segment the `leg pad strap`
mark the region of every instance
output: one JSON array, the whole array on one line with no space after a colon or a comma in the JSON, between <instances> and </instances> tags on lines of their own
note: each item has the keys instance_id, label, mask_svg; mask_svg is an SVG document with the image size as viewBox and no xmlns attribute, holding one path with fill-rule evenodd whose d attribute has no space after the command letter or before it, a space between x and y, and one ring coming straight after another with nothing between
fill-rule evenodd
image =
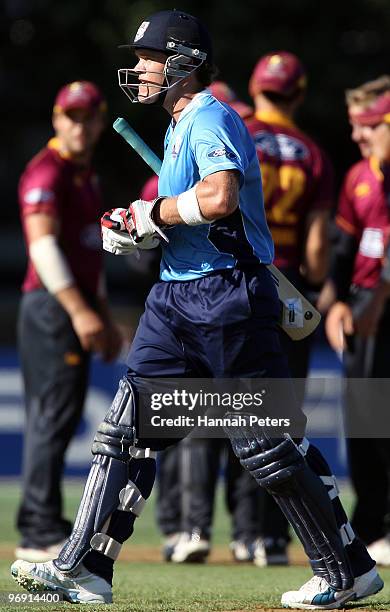
<instances>
[{"instance_id":1,"label":"leg pad strap","mask_svg":"<svg viewBox=\"0 0 390 612\"><path fill-rule=\"evenodd\" d=\"M117 558L121 549L122 544L118 542L104 533L97 533L93 535L90 543L92 549L103 554L108 557L115 561Z\"/></svg>"},{"instance_id":2,"label":"leg pad strap","mask_svg":"<svg viewBox=\"0 0 390 612\"><path fill-rule=\"evenodd\" d=\"M131 512L139 517L145 505L146 501L141 494L138 488L133 482L129 481L125 488L120 491L119 496L120 503L117 509L126 512Z\"/></svg>"}]
</instances>

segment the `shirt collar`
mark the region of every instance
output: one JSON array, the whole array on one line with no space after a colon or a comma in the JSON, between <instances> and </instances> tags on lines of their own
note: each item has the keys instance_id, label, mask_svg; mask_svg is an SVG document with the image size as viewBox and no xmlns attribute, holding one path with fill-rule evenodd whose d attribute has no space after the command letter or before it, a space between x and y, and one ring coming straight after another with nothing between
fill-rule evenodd
<instances>
[{"instance_id":1,"label":"shirt collar","mask_svg":"<svg viewBox=\"0 0 390 612\"><path fill-rule=\"evenodd\" d=\"M375 176L377 178L382 181L383 181L384 177L384 175L381 169L379 160L376 157L372 156L369 159L369 165L371 170Z\"/></svg>"},{"instance_id":2,"label":"shirt collar","mask_svg":"<svg viewBox=\"0 0 390 612\"><path fill-rule=\"evenodd\" d=\"M269 123L291 128L295 127L294 122L290 119L283 113L279 111L275 110L264 110L260 111L256 111L255 114L256 119Z\"/></svg>"},{"instance_id":3,"label":"shirt collar","mask_svg":"<svg viewBox=\"0 0 390 612\"><path fill-rule=\"evenodd\" d=\"M61 152L61 147L59 139L56 137L54 137L49 140L48 145L47 145L49 149L55 150L62 159L70 160L72 158L71 157L70 153L66 153L62 151Z\"/></svg>"},{"instance_id":4,"label":"shirt collar","mask_svg":"<svg viewBox=\"0 0 390 612\"><path fill-rule=\"evenodd\" d=\"M71 153L65 152L61 149L61 144L59 138L53 136L48 142L47 147L52 150L56 151L56 152L60 158L69 162L79 171L83 173L90 173L90 164L85 165L81 165L75 161L72 157Z\"/></svg>"},{"instance_id":5,"label":"shirt collar","mask_svg":"<svg viewBox=\"0 0 390 612\"><path fill-rule=\"evenodd\" d=\"M200 106L202 101L204 97L208 96L211 94L207 90L203 90L195 95L192 99L182 111L178 120L173 126L174 127L186 116L191 112Z\"/></svg>"}]
</instances>

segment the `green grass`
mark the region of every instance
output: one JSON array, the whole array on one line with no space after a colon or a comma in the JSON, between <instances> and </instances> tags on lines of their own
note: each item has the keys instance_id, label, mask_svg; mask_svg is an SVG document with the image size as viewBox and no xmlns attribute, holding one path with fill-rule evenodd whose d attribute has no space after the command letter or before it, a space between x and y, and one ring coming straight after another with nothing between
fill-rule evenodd
<instances>
[{"instance_id":1,"label":"green grass","mask_svg":"<svg viewBox=\"0 0 390 612\"><path fill-rule=\"evenodd\" d=\"M137 529L131 541L125 545L129 562L119 561L116 566L114 585L114 603L109 612L181 612L194 611L205 612L239 610L258 610L263 607L270 608L280 606L280 596L283 591L300 586L310 575L309 569L303 567L273 568L260 569L250 565L233 565L213 564L200 566L165 564L159 561L148 563L137 561L137 552L144 546L159 548L161 538L154 521L154 498L146 506L141 519L137 521ZM70 604L44 605L7 605L3 596L6 591L16 591L20 590L10 577L9 566L12 559L10 551L17 541L17 534L13 525L18 496L18 487L12 484L0 484L0 579L1 611L14 611L27 612L33 610L38 612L70 609ZM229 540L229 530L230 522L223 506L223 497L220 491L217 502L213 545L227 547ZM370 606L354 604L351 608L375 610L390 610L390 570L383 570L382 574L389 584L380 594L370 600ZM73 516L80 496L80 484L68 483L66 487L66 507L68 516ZM100 606L87 606L87 610L102 610ZM345 498L349 507L351 503L351 496L347 494Z\"/></svg>"}]
</instances>

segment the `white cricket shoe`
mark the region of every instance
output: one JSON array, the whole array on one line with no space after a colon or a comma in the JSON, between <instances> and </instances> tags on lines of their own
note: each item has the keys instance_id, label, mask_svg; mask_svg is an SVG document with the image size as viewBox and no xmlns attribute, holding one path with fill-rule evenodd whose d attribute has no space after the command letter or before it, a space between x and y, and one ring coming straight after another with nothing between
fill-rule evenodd
<instances>
[{"instance_id":1,"label":"white cricket shoe","mask_svg":"<svg viewBox=\"0 0 390 612\"><path fill-rule=\"evenodd\" d=\"M11 574L15 581L21 586L30 592L45 591L49 591L58 593L67 601L71 603L112 603L112 589L108 582L96 575L90 573L81 563L75 570L67 572L60 572L51 561L44 563L31 563L20 560L14 562L11 568Z\"/></svg>"},{"instance_id":2,"label":"white cricket shoe","mask_svg":"<svg viewBox=\"0 0 390 612\"><path fill-rule=\"evenodd\" d=\"M253 548L251 543L247 543L242 540L235 540L230 543L229 547L232 553L234 560L239 563L253 561Z\"/></svg>"},{"instance_id":3,"label":"white cricket shoe","mask_svg":"<svg viewBox=\"0 0 390 612\"><path fill-rule=\"evenodd\" d=\"M375 541L366 548L372 558L379 565L386 566L390 566L390 541L389 537L385 537Z\"/></svg>"},{"instance_id":4,"label":"white cricket shoe","mask_svg":"<svg viewBox=\"0 0 390 612\"><path fill-rule=\"evenodd\" d=\"M210 545L209 540L202 538L196 530L192 534L185 532L181 533L179 540L173 550L171 557L171 561L175 563L203 563L210 552Z\"/></svg>"},{"instance_id":5,"label":"white cricket shoe","mask_svg":"<svg viewBox=\"0 0 390 612\"><path fill-rule=\"evenodd\" d=\"M369 571L359 577L355 578L354 584L352 588L344 591L337 591L331 587L324 579L318 576L314 576L297 591L290 591L283 594L281 601L283 607L289 608L314 610L317 609L337 609L344 606L347 601L353 601L365 598L378 592L382 589L384 584L377 572L376 566Z\"/></svg>"},{"instance_id":6,"label":"white cricket shoe","mask_svg":"<svg viewBox=\"0 0 390 612\"><path fill-rule=\"evenodd\" d=\"M252 561L257 567L263 567L277 565L288 565L287 542L284 538L263 538L259 537L249 543L242 540L231 541L230 546L234 560L238 562L245 562Z\"/></svg>"},{"instance_id":7,"label":"white cricket shoe","mask_svg":"<svg viewBox=\"0 0 390 612\"><path fill-rule=\"evenodd\" d=\"M23 560L31 562L44 562L52 560L57 558L66 541L66 540L61 541L61 542L44 547L34 547L18 546L14 552L16 559Z\"/></svg>"},{"instance_id":8,"label":"white cricket shoe","mask_svg":"<svg viewBox=\"0 0 390 612\"><path fill-rule=\"evenodd\" d=\"M263 567L277 565L288 565L287 542L284 538L257 538L253 543L253 563L258 567Z\"/></svg>"},{"instance_id":9,"label":"white cricket shoe","mask_svg":"<svg viewBox=\"0 0 390 612\"><path fill-rule=\"evenodd\" d=\"M162 552L163 559L168 562L170 562L174 551L175 546L177 545L179 541L181 536L181 532L176 532L167 536L166 536L163 543Z\"/></svg>"}]
</instances>

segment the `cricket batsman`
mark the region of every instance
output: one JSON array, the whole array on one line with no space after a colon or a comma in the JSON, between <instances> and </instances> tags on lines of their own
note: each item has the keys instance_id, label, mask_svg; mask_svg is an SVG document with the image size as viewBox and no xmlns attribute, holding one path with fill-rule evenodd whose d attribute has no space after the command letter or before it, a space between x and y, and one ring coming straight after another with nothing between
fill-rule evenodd
<instances>
[{"instance_id":1,"label":"cricket batsman","mask_svg":"<svg viewBox=\"0 0 390 612\"><path fill-rule=\"evenodd\" d=\"M140 420L137 397L142 380L154 378L288 378L288 367L280 347L277 326L279 312L278 295L266 265L273 261L273 244L265 219L259 166L253 141L238 114L205 91L214 74L212 42L204 25L196 18L180 11L169 10L152 14L140 26L130 46L138 60L134 69L119 70L120 84L131 100L148 106L162 105L172 117L166 136L164 158L159 179L159 197L153 201L136 200L127 208L108 212L102 220L104 248L116 254L127 253L132 249L152 247L163 235L170 241L163 244L160 279L151 290L128 359L128 373L121 381L112 405L98 429L92 447L93 461L72 533L55 561L38 564L16 561L11 570L16 581L27 589L45 588L55 590L70 602L111 603L113 566L124 541L132 534L135 520L141 513L154 484L156 451L171 445L172 439L144 439L136 429ZM294 440L289 436L270 437L269 432L248 422L244 427L227 429L235 453L254 478L273 495L299 536L315 574L301 589L283 594L282 605L294 608L335 609L379 591L384 584L364 546L352 531L338 497L336 483L320 453L304 438ZM297 406L295 420L304 423L305 418ZM118 217L124 223L117 229Z\"/></svg>"}]
</instances>

